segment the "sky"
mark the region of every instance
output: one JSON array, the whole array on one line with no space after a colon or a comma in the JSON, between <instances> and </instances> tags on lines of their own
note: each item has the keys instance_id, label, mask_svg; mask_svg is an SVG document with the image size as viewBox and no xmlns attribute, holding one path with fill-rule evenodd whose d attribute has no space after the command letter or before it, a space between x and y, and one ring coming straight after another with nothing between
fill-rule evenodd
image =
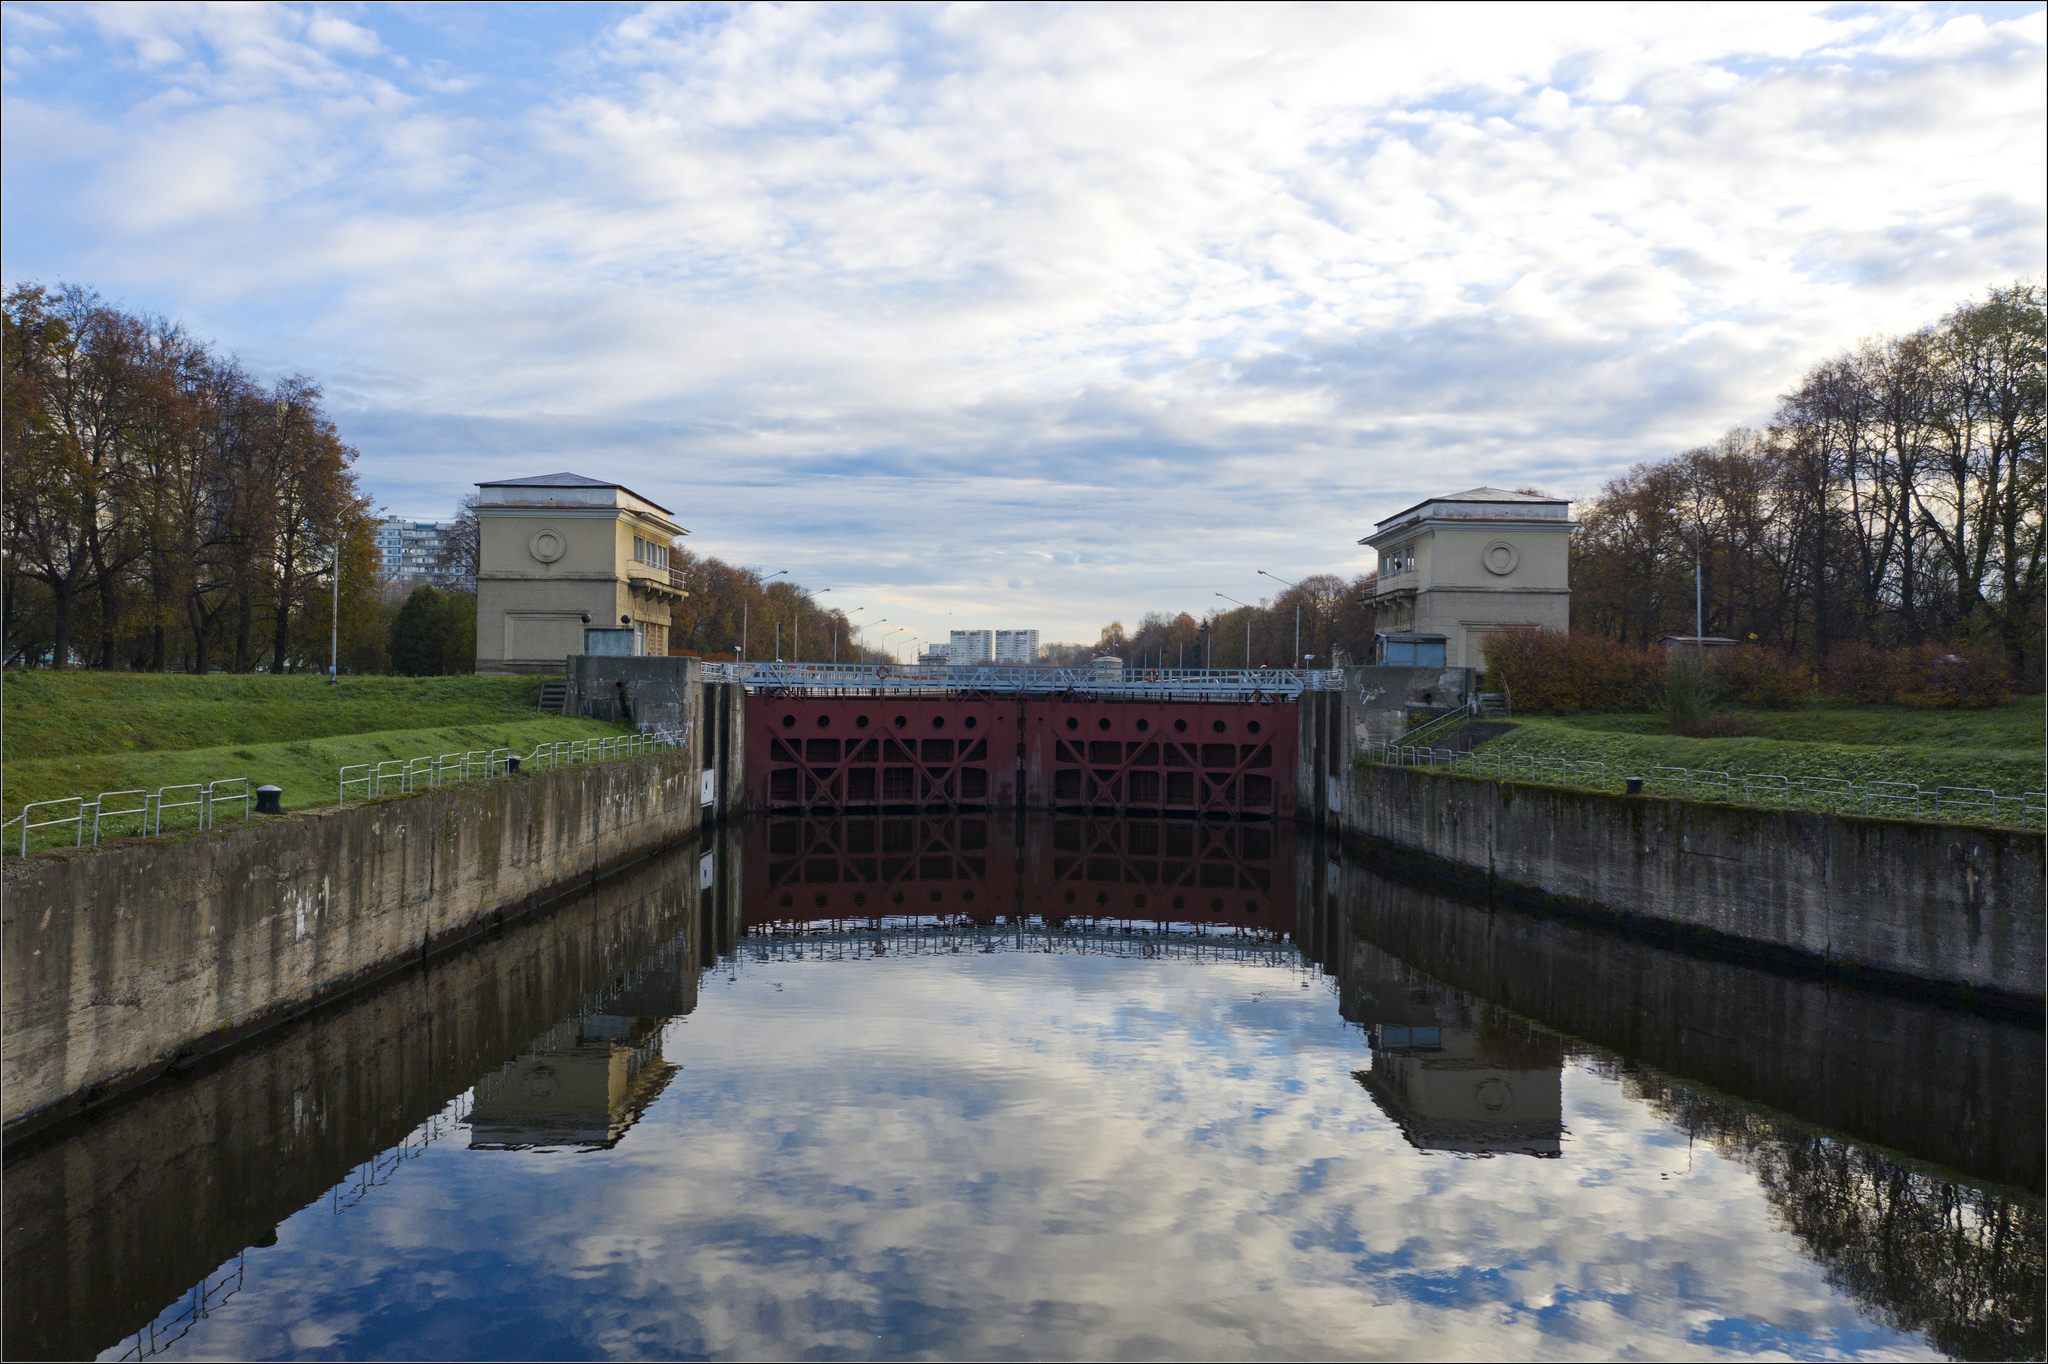
<instances>
[{"instance_id":1,"label":"sky","mask_svg":"<svg viewBox=\"0 0 2048 1364\"><path fill-rule=\"evenodd\" d=\"M1110 620L1271 596L1270 578L1370 570L1361 534L1421 497L1490 484L1585 498L1626 469L1761 422L1809 367L1869 336L1919 327L1989 286L2043 273L2048 91L2042 5L1286 6L5 5L0 12L0 281L90 284L113 303L178 319L261 375L317 378L375 504L404 517L442 517L476 480L567 471L618 480L675 511L693 549L828 589L824 602L941 639L949 628L1037 628L1049 639L1088 641Z\"/></svg>"}]
</instances>

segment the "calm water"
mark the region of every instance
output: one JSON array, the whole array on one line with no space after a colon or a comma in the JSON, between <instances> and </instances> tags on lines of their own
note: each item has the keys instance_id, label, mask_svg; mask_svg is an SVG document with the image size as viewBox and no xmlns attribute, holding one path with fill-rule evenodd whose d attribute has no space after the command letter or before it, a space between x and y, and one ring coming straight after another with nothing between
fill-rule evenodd
<instances>
[{"instance_id":1,"label":"calm water","mask_svg":"<svg viewBox=\"0 0 2048 1364\"><path fill-rule=\"evenodd\" d=\"M6 1353L128 1357L1199 1357L2042 1356L2042 1044L2040 1029L1832 988L1441 897L1380 876L1283 827L1050 819L759 823L647 864L568 906L12 1159L6 1173Z\"/></svg>"}]
</instances>

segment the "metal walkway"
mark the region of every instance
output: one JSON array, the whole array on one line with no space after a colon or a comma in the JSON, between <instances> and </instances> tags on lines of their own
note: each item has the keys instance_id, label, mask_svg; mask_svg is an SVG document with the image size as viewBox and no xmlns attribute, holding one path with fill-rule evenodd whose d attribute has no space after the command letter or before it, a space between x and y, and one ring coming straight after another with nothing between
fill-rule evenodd
<instances>
[{"instance_id":1,"label":"metal walkway","mask_svg":"<svg viewBox=\"0 0 2048 1364\"><path fill-rule=\"evenodd\" d=\"M1305 691L1341 691L1344 685L1342 671L1273 669L1233 670L1126 669L1112 673L1089 668L1053 668L1013 666L857 665L761 662L706 662L702 669L705 682L741 683L750 690L805 694L950 696L968 694L1052 695L1060 694L1201 701L1295 698Z\"/></svg>"}]
</instances>

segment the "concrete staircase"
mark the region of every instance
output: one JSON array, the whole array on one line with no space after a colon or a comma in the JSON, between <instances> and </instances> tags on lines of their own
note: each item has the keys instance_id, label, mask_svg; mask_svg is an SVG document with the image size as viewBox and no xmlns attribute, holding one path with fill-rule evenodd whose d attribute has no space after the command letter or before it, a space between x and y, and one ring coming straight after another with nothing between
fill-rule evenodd
<instances>
[{"instance_id":1,"label":"concrete staircase","mask_svg":"<svg viewBox=\"0 0 2048 1364\"><path fill-rule=\"evenodd\" d=\"M537 705L543 713L562 714L568 695L568 683L566 679L549 679L541 683L537 690Z\"/></svg>"},{"instance_id":2,"label":"concrete staircase","mask_svg":"<svg viewBox=\"0 0 2048 1364\"><path fill-rule=\"evenodd\" d=\"M1509 698L1505 693L1482 693L1478 695L1480 717L1486 719L1495 719L1507 717L1512 713Z\"/></svg>"}]
</instances>

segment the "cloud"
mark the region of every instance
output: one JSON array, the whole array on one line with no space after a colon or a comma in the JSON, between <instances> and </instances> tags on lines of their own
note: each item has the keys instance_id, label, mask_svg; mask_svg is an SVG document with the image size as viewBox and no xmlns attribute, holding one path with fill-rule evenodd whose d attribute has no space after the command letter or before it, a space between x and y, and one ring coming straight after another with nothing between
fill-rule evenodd
<instances>
[{"instance_id":1,"label":"cloud","mask_svg":"<svg viewBox=\"0 0 2048 1364\"><path fill-rule=\"evenodd\" d=\"M707 552L791 562L799 579L862 584L905 612L969 609L1075 638L1137 608L1195 606L1261 567L1356 570L1358 530L1422 493L1486 482L1586 494L1623 467L1760 419L1807 365L1875 330L1915 327L1987 284L2043 268L2043 14L1817 7L1361 10L1270 5L1246 9L669 7L554 14L189 7L11 8L6 90L6 278L77 278L187 321L261 365L323 376L378 499L424 515L531 451L620 477L681 510Z\"/></svg>"},{"instance_id":2,"label":"cloud","mask_svg":"<svg viewBox=\"0 0 2048 1364\"><path fill-rule=\"evenodd\" d=\"M1578 1358L1593 1355L1924 1356L1921 1342L1878 1325L1801 1251L1752 1171L1663 1119L1614 1080L1573 1064L1563 1075L1564 1157L1469 1160L1412 1149L1350 1075L1367 1061L1363 1038L1338 1018L1329 983L1287 966L1007 952L804 961L737 958L707 977L697 1011L665 1031L663 1056L683 1069L612 1152L463 1151L458 1140L429 1147L338 1218L324 1199L280 1226L276 1247L249 1251L243 1289L195 1327L183 1348L201 1355L813 1355Z\"/></svg>"}]
</instances>

